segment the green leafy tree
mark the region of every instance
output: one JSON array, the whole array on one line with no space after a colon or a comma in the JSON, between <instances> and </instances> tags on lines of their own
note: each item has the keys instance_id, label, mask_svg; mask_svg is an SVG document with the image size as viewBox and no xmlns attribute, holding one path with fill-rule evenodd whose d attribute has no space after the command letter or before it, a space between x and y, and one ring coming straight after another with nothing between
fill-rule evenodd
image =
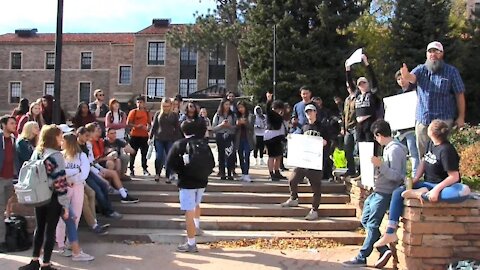
<instances>
[{"instance_id":1,"label":"green leafy tree","mask_svg":"<svg viewBox=\"0 0 480 270\"><path fill-rule=\"evenodd\" d=\"M245 89L248 93L260 97L267 90L272 90L273 64L273 29L276 24L277 50L277 78L276 97L286 101L294 102L298 100L298 89L303 85L307 85L313 90L314 94L322 96L328 103L333 96L344 93L345 89L344 68L343 64L351 49L348 43L350 35L346 30L350 23L357 19L367 6L355 1L348 0L344 1L338 0L327 1L309 0L296 1L292 0L257 0L254 6L248 13L246 17L246 31L240 45L240 53L244 56L247 68L244 79Z\"/></svg>"}]
</instances>

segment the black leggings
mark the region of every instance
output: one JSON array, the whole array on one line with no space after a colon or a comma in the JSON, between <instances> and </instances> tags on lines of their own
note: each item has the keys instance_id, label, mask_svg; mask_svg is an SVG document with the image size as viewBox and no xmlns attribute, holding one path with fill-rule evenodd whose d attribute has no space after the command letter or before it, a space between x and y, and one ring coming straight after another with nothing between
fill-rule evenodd
<instances>
[{"instance_id":1,"label":"black leggings","mask_svg":"<svg viewBox=\"0 0 480 270\"><path fill-rule=\"evenodd\" d=\"M43 246L44 251L43 256L43 263L49 263L50 261L55 242L56 232L56 228L60 217L62 213L62 206L59 204L58 199L56 194L53 194L50 203L46 205L38 207L35 207L36 227L34 236L34 240L33 257L37 259L40 255L40 252Z\"/></svg>"},{"instance_id":2,"label":"black leggings","mask_svg":"<svg viewBox=\"0 0 480 270\"><path fill-rule=\"evenodd\" d=\"M357 142L374 142L374 155L378 157L381 153L381 147L375 139L374 136L373 132L371 131L371 127L373 123L375 120L373 116L369 118L368 118L362 122L358 123L357 122L356 131L356 138Z\"/></svg>"},{"instance_id":3,"label":"black leggings","mask_svg":"<svg viewBox=\"0 0 480 270\"><path fill-rule=\"evenodd\" d=\"M142 168L147 171L147 154L149 146L148 143L148 137L131 137L129 143L131 147L135 150L135 154L130 154L130 170L133 171L135 165L134 165L137 152L138 152L139 148L141 152L141 160Z\"/></svg>"},{"instance_id":4,"label":"black leggings","mask_svg":"<svg viewBox=\"0 0 480 270\"><path fill-rule=\"evenodd\" d=\"M253 151L254 158L257 158L257 150L259 154L260 159L261 158L263 158L264 150L265 146L264 141L264 137L262 136L256 136L256 142L254 152Z\"/></svg>"},{"instance_id":5,"label":"black leggings","mask_svg":"<svg viewBox=\"0 0 480 270\"><path fill-rule=\"evenodd\" d=\"M225 175L225 166L230 177L234 169L235 165L235 157L236 155L234 143L234 135L230 134L216 133L216 141L218 152L218 162L219 172L221 175Z\"/></svg>"}]
</instances>

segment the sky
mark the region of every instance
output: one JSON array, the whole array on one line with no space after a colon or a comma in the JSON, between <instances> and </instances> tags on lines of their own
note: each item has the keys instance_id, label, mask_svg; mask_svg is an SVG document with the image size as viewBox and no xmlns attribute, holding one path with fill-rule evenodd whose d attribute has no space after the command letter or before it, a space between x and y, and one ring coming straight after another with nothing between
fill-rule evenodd
<instances>
[{"instance_id":1,"label":"sky","mask_svg":"<svg viewBox=\"0 0 480 270\"><path fill-rule=\"evenodd\" d=\"M64 11L63 32L68 33L113 32L137 32L151 25L153 18L169 18L175 24L195 22L193 14L197 11L204 14L216 7L216 0L64 0ZM57 0L2 0L0 12L0 34L11 33L20 28L37 28L39 33L54 33L56 28Z\"/></svg>"}]
</instances>

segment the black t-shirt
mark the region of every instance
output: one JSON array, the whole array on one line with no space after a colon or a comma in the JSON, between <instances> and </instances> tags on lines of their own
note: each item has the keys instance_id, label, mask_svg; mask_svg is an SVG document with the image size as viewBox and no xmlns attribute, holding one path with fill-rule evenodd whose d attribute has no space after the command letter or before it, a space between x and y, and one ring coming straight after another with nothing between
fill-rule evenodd
<instances>
[{"instance_id":1,"label":"black t-shirt","mask_svg":"<svg viewBox=\"0 0 480 270\"><path fill-rule=\"evenodd\" d=\"M356 116L370 116L368 115L375 117L377 109L378 109L380 101L378 97L373 93L369 91L364 94L363 94L359 92L357 95L355 100Z\"/></svg>"},{"instance_id":2,"label":"black t-shirt","mask_svg":"<svg viewBox=\"0 0 480 270\"><path fill-rule=\"evenodd\" d=\"M125 147L128 144L122 140L118 139L117 138L114 142L110 142L107 138L104 142L105 155L113 151L117 151L117 152L120 156L121 150L121 149Z\"/></svg>"},{"instance_id":3,"label":"black t-shirt","mask_svg":"<svg viewBox=\"0 0 480 270\"><path fill-rule=\"evenodd\" d=\"M424 155L425 163L425 181L433 183L439 183L443 181L448 175L448 171L459 171L459 162L460 158L456 150L452 144L448 141L439 145L435 145L431 142L428 144L425 156Z\"/></svg>"}]
</instances>

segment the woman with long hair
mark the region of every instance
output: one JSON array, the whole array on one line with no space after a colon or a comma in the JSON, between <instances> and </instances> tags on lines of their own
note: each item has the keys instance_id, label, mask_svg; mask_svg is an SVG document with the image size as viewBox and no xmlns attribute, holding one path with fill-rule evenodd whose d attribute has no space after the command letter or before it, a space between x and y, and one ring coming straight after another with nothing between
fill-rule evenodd
<instances>
[{"instance_id":1,"label":"woman with long hair","mask_svg":"<svg viewBox=\"0 0 480 270\"><path fill-rule=\"evenodd\" d=\"M219 172L218 174L222 180L234 180L232 173L233 173L235 165L235 161L234 140L236 128L236 119L233 113L230 108L231 105L229 100L224 99L220 104L215 115L214 116L212 125L213 127L212 129L215 134L216 141L218 152L218 160ZM225 170L225 166L227 170L227 175L226 177Z\"/></svg>"},{"instance_id":2,"label":"woman with long hair","mask_svg":"<svg viewBox=\"0 0 480 270\"><path fill-rule=\"evenodd\" d=\"M117 135L117 139L124 140L125 140L125 131L127 118L127 114L121 110L120 109L120 103L114 98L109 101L109 112L107 112L105 119L106 123L105 125L106 129L113 129L115 130Z\"/></svg>"},{"instance_id":3,"label":"woman with long hair","mask_svg":"<svg viewBox=\"0 0 480 270\"><path fill-rule=\"evenodd\" d=\"M267 126L266 117L261 107L257 105L254 109L255 119L254 129L256 138L256 142L254 151L253 155L256 161L256 165L265 165L265 163L263 159L264 149L265 148L264 139L265 130Z\"/></svg>"},{"instance_id":4,"label":"woman with long hair","mask_svg":"<svg viewBox=\"0 0 480 270\"><path fill-rule=\"evenodd\" d=\"M19 136L19 138L16 142L16 151L20 167L25 161L27 161L30 159L37 144L38 137L40 132L40 129L38 123L34 121L27 121L24 126L22 132Z\"/></svg>"},{"instance_id":5,"label":"woman with long hair","mask_svg":"<svg viewBox=\"0 0 480 270\"><path fill-rule=\"evenodd\" d=\"M16 118L17 123L19 123L21 117L29 112L30 104L28 99L24 98L22 98L19 103L18 105L13 111L11 115Z\"/></svg>"},{"instance_id":6,"label":"woman with long hair","mask_svg":"<svg viewBox=\"0 0 480 270\"><path fill-rule=\"evenodd\" d=\"M93 115L89 109L88 104L85 102L81 102L78 106L75 115L72 120L73 125L76 129L80 127L96 121L96 119L95 115Z\"/></svg>"},{"instance_id":7,"label":"woman with long hair","mask_svg":"<svg viewBox=\"0 0 480 270\"><path fill-rule=\"evenodd\" d=\"M61 130L55 125L46 125L41 130L36 148L32 155L32 159L40 160L46 157L45 164L49 185L53 191L51 199L49 203L35 208L36 227L34 236L33 251L32 259L30 263L19 268L19 270L50 270L55 268L51 266L50 260L55 242L55 232L60 216L67 220L69 217L69 206L70 202L67 193L67 183L65 169L65 161L63 156L60 151L63 138ZM43 254L42 265L39 261L40 253L43 248Z\"/></svg>"},{"instance_id":8,"label":"woman with long hair","mask_svg":"<svg viewBox=\"0 0 480 270\"><path fill-rule=\"evenodd\" d=\"M45 123L43 116L41 112L41 107L40 103L34 102L30 104L29 110L26 114L22 116L18 122L17 126L17 130L18 134L21 134L24 126L26 122L30 121L34 121L38 123L40 130Z\"/></svg>"},{"instance_id":9,"label":"woman with long hair","mask_svg":"<svg viewBox=\"0 0 480 270\"><path fill-rule=\"evenodd\" d=\"M431 141L430 141L426 149L426 153L422 159L416 173L416 176L412 179L413 189L408 189L404 186L399 187L393 191L390 204L389 215L389 220L386 231L383 237L374 244L374 247L381 247L398 240L396 233L400 217L404 211L404 198L414 198L418 199L423 203L424 200L434 203L439 202L446 202L450 203L461 202L467 199L470 194L470 187L461 183L459 168L459 164L460 158L456 149L448 140L449 130L448 124L441 120L433 120L426 131ZM422 176L425 181L419 181Z\"/></svg>"},{"instance_id":10,"label":"woman with long hair","mask_svg":"<svg viewBox=\"0 0 480 270\"><path fill-rule=\"evenodd\" d=\"M250 161L250 153L253 148L255 144L254 131L254 124L255 120L253 114L249 113L246 102L242 100L237 103L237 117L236 124L235 145L235 149L238 149L238 155L242 172L242 176L241 180L246 182L250 182L252 181L249 175Z\"/></svg>"},{"instance_id":11,"label":"woman with long hair","mask_svg":"<svg viewBox=\"0 0 480 270\"><path fill-rule=\"evenodd\" d=\"M46 124L52 124L53 122L53 109L54 97L50 95L45 95L39 100L41 101L42 115ZM60 121L61 125L66 123L66 118L63 109L60 109Z\"/></svg>"},{"instance_id":12,"label":"woman with long hair","mask_svg":"<svg viewBox=\"0 0 480 270\"><path fill-rule=\"evenodd\" d=\"M71 132L63 135L64 140L62 145L63 151L63 155L65 159L65 170L67 181L69 184L67 195L70 200L69 217L68 219L60 219L56 229L56 241L61 255L65 257L72 257L72 261L90 261L94 259L94 257L83 252L80 247L78 239L78 224L82 213L84 194L84 189L85 181L90 171L90 163L86 154L82 152L77 141L77 136ZM65 240L66 228L67 230L67 235L71 246L71 250L65 246Z\"/></svg>"},{"instance_id":13,"label":"woman with long hair","mask_svg":"<svg viewBox=\"0 0 480 270\"><path fill-rule=\"evenodd\" d=\"M167 177L166 183L171 183L172 177L170 168L166 166L165 161L167 155L174 142L175 138L180 131L179 124L179 118L178 114L172 110L172 101L166 97L161 104L161 109L155 113L153 120L152 127L149 136L151 141L153 138L156 154L155 166L156 172L156 176L155 181L159 182L160 175L163 167L166 167L166 179Z\"/></svg>"},{"instance_id":14,"label":"woman with long hair","mask_svg":"<svg viewBox=\"0 0 480 270\"><path fill-rule=\"evenodd\" d=\"M202 123L199 123L199 127L205 125L206 127L206 124L202 117L200 117L200 110L198 106L194 103L192 102L187 102L185 105L185 114L181 116L180 115L179 126L186 120L195 121L199 121ZM204 137L205 134L202 128L199 128L197 132L196 130L195 137L200 138ZM182 135L180 131L179 133L181 134L181 138L183 137L183 133Z\"/></svg>"}]
</instances>

